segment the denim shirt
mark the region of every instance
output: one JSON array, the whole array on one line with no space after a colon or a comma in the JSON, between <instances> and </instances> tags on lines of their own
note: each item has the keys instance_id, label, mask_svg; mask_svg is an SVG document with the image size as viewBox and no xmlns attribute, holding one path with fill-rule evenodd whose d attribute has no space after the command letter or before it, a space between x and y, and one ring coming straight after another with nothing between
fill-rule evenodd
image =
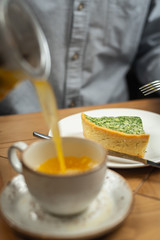
<instances>
[{"instance_id":1,"label":"denim shirt","mask_svg":"<svg viewBox=\"0 0 160 240\"><path fill-rule=\"evenodd\" d=\"M51 73L49 79L56 95L58 107L61 108L101 104L124 101L128 100L128 90L126 80L126 75L132 66L141 84L143 84L153 80L160 79L160 0L81 0L26 0L39 21L46 36L50 50L52 65ZM24 83L8 95L7 98L13 101L15 111L20 112L39 111L39 107L34 92L30 83ZM19 94L19 100L22 96L21 104L17 99ZM25 103L25 93L28 98ZM27 103L31 98L31 104ZM16 108L16 103L20 105ZM8 101L5 98L3 102Z\"/></svg>"}]
</instances>

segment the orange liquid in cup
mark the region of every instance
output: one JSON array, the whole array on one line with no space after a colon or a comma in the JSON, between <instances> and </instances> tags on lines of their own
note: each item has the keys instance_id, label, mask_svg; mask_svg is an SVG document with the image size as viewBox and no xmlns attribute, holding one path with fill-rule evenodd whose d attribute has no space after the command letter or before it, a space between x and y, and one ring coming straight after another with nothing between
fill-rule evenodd
<instances>
[{"instance_id":1,"label":"orange liquid in cup","mask_svg":"<svg viewBox=\"0 0 160 240\"><path fill-rule=\"evenodd\" d=\"M78 157L72 156L66 156L64 157L66 169L65 174L71 174L83 172L93 168L97 166L97 162L93 160L87 156ZM49 174L61 174L62 172L59 163L58 159L55 157L49 159L40 165L37 170L38 171Z\"/></svg>"}]
</instances>

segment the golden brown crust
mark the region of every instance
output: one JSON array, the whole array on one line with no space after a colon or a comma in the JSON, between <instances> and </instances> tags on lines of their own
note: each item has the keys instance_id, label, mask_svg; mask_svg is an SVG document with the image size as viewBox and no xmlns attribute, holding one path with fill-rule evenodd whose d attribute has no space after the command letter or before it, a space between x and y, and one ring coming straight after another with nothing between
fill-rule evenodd
<instances>
[{"instance_id":1,"label":"golden brown crust","mask_svg":"<svg viewBox=\"0 0 160 240\"><path fill-rule=\"evenodd\" d=\"M93 123L87 119L84 113L81 114L81 115L83 130L83 135L87 138L91 139L98 142L104 146L104 148L124 153L130 154L136 156L143 157L149 140L149 134L143 134L139 135L133 134L128 134L110 129L98 126Z\"/></svg>"}]
</instances>

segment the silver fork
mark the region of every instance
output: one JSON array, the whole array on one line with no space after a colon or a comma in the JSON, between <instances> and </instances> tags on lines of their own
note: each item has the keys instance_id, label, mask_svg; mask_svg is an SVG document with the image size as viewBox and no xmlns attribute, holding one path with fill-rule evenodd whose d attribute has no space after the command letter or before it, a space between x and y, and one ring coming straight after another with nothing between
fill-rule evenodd
<instances>
[{"instance_id":1,"label":"silver fork","mask_svg":"<svg viewBox=\"0 0 160 240\"><path fill-rule=\"evenodd\" d=\"M157 80L153 81L140 87L139 89L145 96L153 93L160 90L160 80Z\"/></svg>"}]
</instances>

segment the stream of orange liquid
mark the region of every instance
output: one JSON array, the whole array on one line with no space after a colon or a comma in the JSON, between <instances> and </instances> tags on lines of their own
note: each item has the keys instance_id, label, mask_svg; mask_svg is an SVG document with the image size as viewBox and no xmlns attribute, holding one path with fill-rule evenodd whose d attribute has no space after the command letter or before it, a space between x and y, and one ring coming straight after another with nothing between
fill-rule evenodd
<instances>
[{"instance_id":1,"label":"stream of orange liquid","mask_svg":"<svg viewBox=\"0 0 160 240\"><path fill-rule=\"evenodd\" d=\"M60 134L58 124L58 117L56 101L55 96L52 89L51 88L50 84L46 81L43 81L37 80L33 82L37 92L38 96L42 109L44 116L45 119L49 128L50 129L51 129L53 135L53 141L55 142L57 153L58 160L60 165L60 171L61 173L65 173L66 172L66 168L64 159L62 146Z\"/></svg>"},{"instance_id":2,"label":"stream of orange liquid","mask_svg":"<svg viewBox=\"0 0 160 240\"><path fill-rule=\"evenodd\" d=\"M56 101L54 93L49 83L46 79L34 79L29 76L23 72L19 70L9 70L2 68L0 68L0 100L4 98L8 93L11 90L19 83L23 81L25 79L30 79L34 85L37 93L40 104L41 105L43 114L46 121L49 129L51 129L53 135L53 140L56 146L58 161L59 161L60 169L61 173L65 173L66 169L63 153L60 134L58 124L58 117Z\"/></svg>"}]
</instances>

